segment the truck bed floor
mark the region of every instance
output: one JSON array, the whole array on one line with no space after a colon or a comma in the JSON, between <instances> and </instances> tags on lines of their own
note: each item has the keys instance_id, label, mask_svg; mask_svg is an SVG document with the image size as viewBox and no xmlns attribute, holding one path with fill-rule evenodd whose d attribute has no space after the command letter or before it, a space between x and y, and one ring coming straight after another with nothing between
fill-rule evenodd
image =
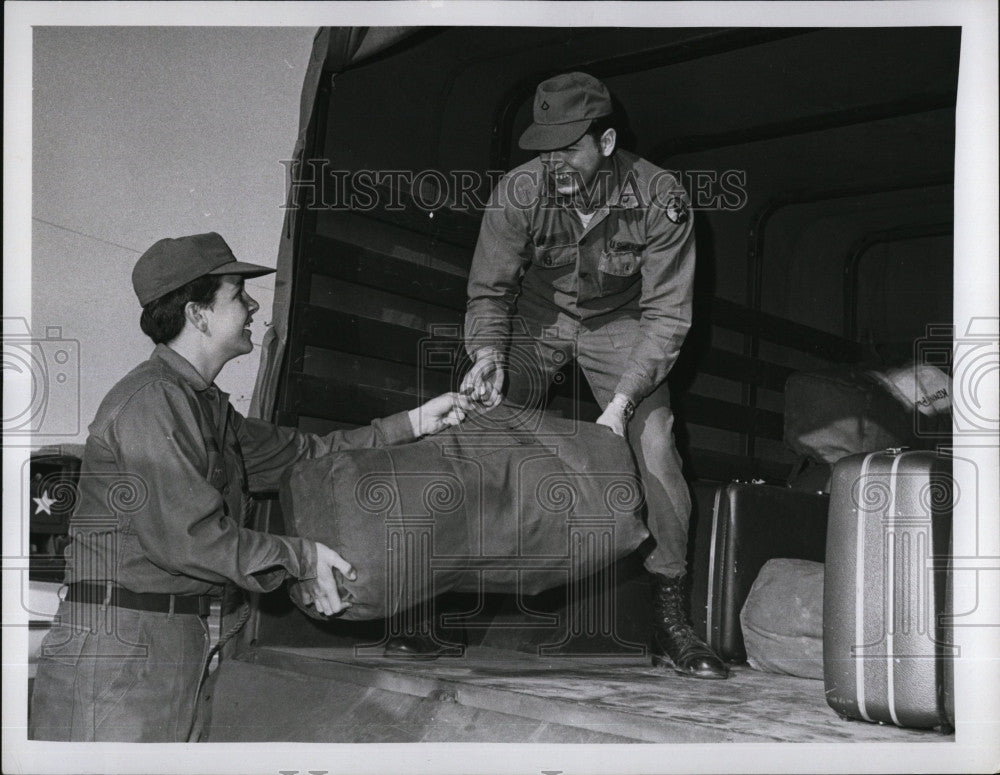
<instances>
[{"instance_id":1,"label":"truck bed floor","mask_svg":"<svg viewBox=\"0 0 1000 775\"><path fill-rule=\"evenodd\" d=\"M545 658L519 652L470 647L463 657L420 662L357 656L352 648L259 648L222 664L214 694L210 741L389 742L653 742L946 742L954 736L840 719L825 703L822 681L765 673L737 665L728 681L698 681L651 667L646 659Z\"/></svg>"}]
</instances>

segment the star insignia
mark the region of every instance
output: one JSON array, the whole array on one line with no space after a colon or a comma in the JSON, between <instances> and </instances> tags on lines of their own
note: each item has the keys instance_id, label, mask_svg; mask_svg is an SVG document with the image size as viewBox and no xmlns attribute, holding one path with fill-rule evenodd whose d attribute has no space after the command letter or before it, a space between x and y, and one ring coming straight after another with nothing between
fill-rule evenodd
<instances>
[{"instance_id":1,"label":"star insignia","mask_svg":"<svg viewBox=\"0 0 1000 775\"><path fill-rule=\"evenodd\" d=\"M45 490L40 497L31 499L36 503L35 516L43 512L43 511L47 514L52 515L51 508L56 501L50 497L47 490Z\"/></svg>"}]
</instances>

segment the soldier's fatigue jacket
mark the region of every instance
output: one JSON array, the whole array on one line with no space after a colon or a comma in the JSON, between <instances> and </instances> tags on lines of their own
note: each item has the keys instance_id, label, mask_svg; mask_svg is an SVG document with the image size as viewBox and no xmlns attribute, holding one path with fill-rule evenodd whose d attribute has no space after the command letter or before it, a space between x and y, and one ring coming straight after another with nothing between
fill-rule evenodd
<instances>
[{"instance_id":1,"label":"soldier's fatigue jacket","mask_svg":"<svg viewBox=\"0 0 1000 775\"><path fill-rule=\"evenodd\" d=\"M188 361L165 345L157 345L151 357L116 384L103 401L89 430L81 468L79 498L69 528L73 540L67 551L66 583L81 581L111 581L131 591L187 595L218 594L227 581L254 592L272 591L287 577L307 579L316 577L316 550L314 542L255 531L243 525L243 503L249 492L276 490L284 470L293 463L343 449L378 446L412 440L412 428L405 412L375 422L370 426L318 436L244 417L231 407L228 395L206 381Z\"/></svg>"},{"instance_id":2,"label":"soldier's fatigue jacket","mask_svg":"<svg viewBox=\"0 0 1000 775\"><path fill-rule=\"evenodd\" d=\"M616 390L638 403L663 381L676 359L691 322L695 248L688 196L675 176L620 148L611 156L608 174L600 178L596 201L601 203L585 229L572 204L549 190L541 161L537 158L509 172L501 180L484 215L470 273L465 331L467 349L472 356L482 347L499 345L509 336L511 315L521 307L559 311L595 329L613 318L624 317L637 319L640 331Z\"/></svg>"}]
</instances>

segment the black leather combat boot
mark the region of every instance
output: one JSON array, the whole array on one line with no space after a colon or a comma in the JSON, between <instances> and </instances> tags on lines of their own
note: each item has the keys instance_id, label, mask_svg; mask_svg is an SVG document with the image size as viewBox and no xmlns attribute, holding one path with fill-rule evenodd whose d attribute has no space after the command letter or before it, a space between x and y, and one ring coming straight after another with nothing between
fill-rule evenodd
<instances>
[{"instance_id":1,"label":"black leather combat boot","mask_svg":"<svg viewBox=\"0 0 1000 775\"><path fill-rule=\"evenodd\" d=\"M464 650L462 646L444 641L435 630L434 618L429 607L418 606L396 613L390 621L390 632L395 633L385 642L384 651L385 657L413 660L432 660L442 656L461 656Z\"/></svg>"},{"instance_id":2,"label":"black leather combat boot","mask_svg":"<svg viewBox=\"0 0 1000 775\"><path fill-rule=\"evenodd\" d=\"M429 635L417 633L391 637L386 643L384 649L384 656L389 657L416 660L432 660L441 655L441 646Z\"/></svg>"},{"instance_id":3,"label":"black leather combat boot","mask_svg":"<svg viewBox=\"0 0 1000 775\"><path fill-rule=\"evenodd\" d=\"M728 666L695 633L686 616L686 576L669 577L653 573L654 620L653 635L653 665L669 667L681 674L703 679L726 679L729 674Z\"/></svg>"}]
</instances>

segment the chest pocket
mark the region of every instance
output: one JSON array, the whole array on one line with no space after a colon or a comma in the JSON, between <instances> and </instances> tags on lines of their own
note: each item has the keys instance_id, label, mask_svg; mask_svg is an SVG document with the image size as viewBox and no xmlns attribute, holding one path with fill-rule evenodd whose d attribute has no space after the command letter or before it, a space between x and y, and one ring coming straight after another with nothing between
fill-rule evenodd
<instances>
[{"instance_id":1,"label":"chest pocket","mask_svg":"<svg viewBox=\"0 0 1000 775\"><path fill-rule=\"evenodd\" d=\"M209 483L216 489L221 491L225 487L228 478L225 468L225 460L222 452L215 437L206 437L206 444L208 459L208 463L207 467Z\"/></svg>"},{"instance_id":2,"label":"chest pocket","mask_svg":"<svg viewBox=\"0 0 1000 775\"><path fill-rule=\"evenodd\" d=\"M569 294L574 293L576 288L576 267L578 252L578 248L574 243L569 245L535 246L532 259L532 267L534 271L534 279L556 291Z\"/></svg>"},{"instance_id":3,"label":"chest pocket","mask_svg":"<svg viewBox=\"0 0 1000 775\"><path fill-rule=\"evenodd\" d=\"M226 420L222 429L215 427L208 409L199 403L199 417L202 435L205 440L208 460L207 473L208 482L222 495L224 513L240 522L244 513L244 493L246 489L246 477L240 445L229 419L231 409L228 405L223 409L226 413Z\"/></svg>"},{"instance_id":4,"label":"chest pocket","mask_svg":"<svg viewBox=\"0 0 1000 775\"><path fill-rule=\"evenodd\" d=\"M555 245L553 246L535 246L532 263L542 269L556 269L576 264L577 247L573 245Z\"/></svg>"},{"instance_id":5,"label":"chest pocket","mask_svg":"<svg viewBox=\"0 0 1000 775\"><path fill-rule=\"evenodd\" d=\"M248 500L246 476L241 447L232 425L228 420L228 413L232 411L227 405L227 419L223 440L221 465L224 471L224 480L219 484L213 483L222 493L226 514L234 519L239 523L243 524L247 515Z\"/></svg>"},{"instance_id":6,"label":"chest pocket","mask_svg":"<svg viewBox=\"0 0 1000 775\"><path fill-rule=\"evenodd\" d=\"M600 274L601 287L604 293L614 293L624 290L639 279L642 262L643 245L627 243L618 243L612 242L607 249L602 252L598 267Z\"/></svg>"}]
</instances>

